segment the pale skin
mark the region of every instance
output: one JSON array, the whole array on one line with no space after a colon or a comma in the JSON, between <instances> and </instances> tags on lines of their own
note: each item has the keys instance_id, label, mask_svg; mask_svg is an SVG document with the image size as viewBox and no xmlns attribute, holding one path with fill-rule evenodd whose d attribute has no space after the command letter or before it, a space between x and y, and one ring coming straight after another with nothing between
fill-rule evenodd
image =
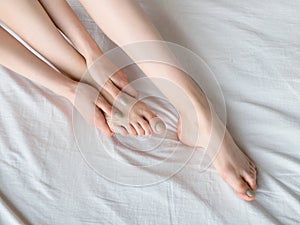
<instances>
[{"instance_id":1,"label":"pale skin","mask_svg":"<svg viewBox=\"0 0 300 225\"><path fill-rule=\"evenodd\" d=\"M64 0L49 1L45 0L41 1L48 13L56 24L71 40L76 47L80 54L72 48L65 46L58 36L54 37L53 33L57 32L52 27L47 19L39 25L43 32L40 30L39 34L45 32L45 36L38 38L36 33L30 33L27 29L33 29L31 23L30 27L26 27L26 23L15 26L21 30L19 35L26 40L27 31L29 33L27 40L33 46L37 42L40 44L34 47L59 69L73 78L79 78L77 74L82 75L82 68L86 67L88 63L93 61L97 54L90 54L89 49L94 49L94 45L86 34L82 32L83 27L77 26L66 25L63 19L72 15L66 12L55 14L52 7L56 7L52 3L63 4ZM212 114L208 101L199 87L185 74L176 68L165 65L153 63L144 63L138 64L147 76L151 77L151 74L161 74L161 78L170 80L178 85L192 101L194 105L200 121L191 119L196 117L183 106L182 101L185 99L172 98L174 93L162 85L157 85L160 89L177 109L180 115L178 127L178 135L180 140L187 145L206 147L209 139L212 128L211 120ZM80 0L83 5L98 25L107 35L112 40L119 45L125 45L129 43L150 40L163 40L158 32L144 14L138 5L132 0L99 0L96 2L93 0ZM254 164L239 148L235 143L227 130L214 164L215 167L222 177L242 199L249 201L253 200L255 196L250 197L246 194L247 190L256 190L256 169ZM60 90L52 90L63 95L70 89L68 84L66 89L63 84ZM36 75L36 81L47 86L48 82L43 79L47 79L45 74L41 82ZM191 133L197 133L201 129L201 135L197 139L191 138ZM7 18L7 23L15 19L3 14L0 12L1 17ZM62 51L62 54L67 54L59 60L56 50ZM11 1L7 0L7 2L14 2L12 7L16 7L16 1L27 2L23 0L17 0ZM112 89L111 87L104 91L110 93ZM112 81L115 87L121 86L116 85L117 81ZM55 18L59 15L64 15L63 18ZM31 18L33 23L38 18ZM31 78L28 70L27 77ZM53 80L52 75L47 78ZM51 50L48 46L51 41ZM88 55L92 55L90 61ZM56 74L57 78L62 74ZM129 51L128 55L133 57ZM24 6L21 11L24 13ZM28 16L32 15L32 10ZM14 24L19 24L16 20ZM56 48L53 43L59 47ZM22 74L22 71L16 71ZM26 64L22 65L26 68ZM28 3L33 1L28 0ZM63 7L60 10L67 8ZM54 39L49 40L50 37Z\"/></svg>"},{"instance_id":2,"label":"pale skin","mask_svg":"<svg viewBox=\"0 0 300 225\"><path fill-rule=\"evenodd\" d=\"M48 60L62 73L77 81L81 80L88 67L93 64L93 61L103 54L95 42L84 28L67 3L61 0L47 1L18 0L6 0L1 1L0 14L0 19L32 47ZM161 122L151 110L142 102L136 102L131 109L130 114L111 107L111 105L120 93L120 89L126 86L126 91L122 94L127 97L131 102L135 102L134 96L137 94L132 88L128 87L127 76L122 71L118 71L114 76L106 78L100 87L95 82L83 80L84 82L98 88L100 92L98 99L95 93L89 94L90 98L97 98L97 101L91 99L100 110L95 117L97 128L101 129L105 135L111 136L115 131L124 135L151 135L152 131L159 133L155 128L155 124L151 127L151 121ZM80 103L76 103L82 105L76 107L90 124L92 120L87 114L84 106ZM113 112L117 112L123 116L121 121L107 120L113 116ZM59 32L57 28L60 28L63 33L71 40L75 48L67 42ZM37 80L38 83L43 84L47 87L47 81L44 80L44 76L40 76L40 80ZM75 104L76 90L73 90L72 104ZM82 84L78 90L85 92L86 86ZM58 14L53 13L54 8L62 10ZM97 72L103 70L102 68L92 68ZM12 60L11 70L15 68ZM54 16L50 18L48 14Z\"/></svg>"},{"instance_id":3,"label":"pale skin","mask_svg":"<svg viewBox=\"0 0 300 225\"><path fill-rule=\"evenodd\" d=\"M140 42L150 40L162 40L161 36L135 1L131 0L99 0L96 2L92 0L79 0L94 20L110 39L120 46L136 42ZM138 65L149 77L154 73L157 77L160 73L162 79L168 79L178 85L192 100L196 108L200 122L196 120L194 122L191 118L195 118L186 107L181 101L172 97L174 93L162 85L158 86L160 89L179 112L180 116L178 129L179 139L184 143L188 145L206 147L210 136L211 126L211 112L208 101L199 87L187 76L179 70L166 64L148 63ZM214 161L214 165L217 170L225 181L231 186L238 196L245 200L250 201L256 197L254 196L249 197L246 193L249 189L256 190L256 168L254 164L240 149L235 143L228 131L226 131L217 157ZM190 139L191 133L197 133L199 129L202 131L198 140ZM131 56L131 52L126 52ZM193 125L198 123L198 126ZM205 135L202 134L205 130Z\"/></svg>"}]
</instances>

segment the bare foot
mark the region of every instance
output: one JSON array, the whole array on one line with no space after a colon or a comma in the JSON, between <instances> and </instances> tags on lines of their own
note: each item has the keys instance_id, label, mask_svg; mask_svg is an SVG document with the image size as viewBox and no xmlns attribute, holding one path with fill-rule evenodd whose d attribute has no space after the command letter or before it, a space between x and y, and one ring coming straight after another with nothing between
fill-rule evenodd
<instances>
[{"instance_id":1,"label":"bare foot","mask_svg":"<svg viewBox=\"0 0 300 225\"><path fill-rule=\"evenodd\" d=\"M232 188L238 196L247 201L254 200L256 187L256 168L253 162L240 150L227 130L226 129L225 135L213 164L220 175ZM202 111L204 109L200 109L196 110L199 114L200 121L196 121L195 117L187 117L187 115L181 115L178 124L178 136L181 142L190 146L197 146L207 148L211 131L211 123L209 122L211 117L210 113ZM191 136L191 134L195 134L199 136ZM209 108L208 104L206 108ZM218 118L218 122L221 123L219 120Z\"/></svg>"},{"instance_id":2,"label":"bare foot","mask_svg":"<svg viewBox=\"0 0 300 225\"><path fill-rule=\"evenodd\" d=\"M231 186L238 196L247 201L254 200L255 196L256 184L256 169L255 165L240 149L235 143L232 138L227 130L223 142L216 158L213 163L216 169L224 180Z\"/></svg>"},{"instance_id":3,"label":"bare foot","mask_svg":"<svg viewBox=\"0 0 300 225\"><path fill-rule=\"evenodd\" d=\"M154 113L151 110L146 104L136 99L137 93L128 83L126 74L120 70L110 77L105 80L105 76L101 78L97 77L97 72L101 70L101 64L96 64L88 71L93 74L93 77L86 75L83 81L98 89L106 101L114 107L111 113L105 113L106 121L110 128L114 133L118 133L124 136L130 135L133 136L148 136L152 134L152 132L159 134L163 133L166 128L164 122ZM95 77L100 79L95 81ZM109 69L109 71L113 71L113 69Z\"/></svg>"},{"instance_id":4,"label":"bare foot","mask_svg":"<svg viewBox=\"0 0 300 225\"><path fill-rule=\"evenodd\" d=\"M101 54L86 61L87 63L88 70L83 79L83 82L87 83L97 88L108 103L113 106L112 113L105 113L106 121L110 128L114 133L118 133L125 136L129 135L134 136L148 136L152 134L152 132L159 134L164 132L166 128L164 122L153 113L149 107L144 103L136 99L138 93L132 88L128 82L128 78L127 74L115 66L109 58L107 58Z\"/></svg>"},{"instance_id":5,"label":"bare foot","mask_svg":"<svg viewBox=\"0 0 300 225\"><path fill-rule=\"evenodd\" d=\"M114 112L113 111L112 116L106 115L107 122L111 129L115 132L125 136L129 135L134 136L144 136L142 135L149 136L153 132L157 134L160 134L164 132L166 128L164 122L152 112L146 104L142 102L137 100L124 92L120 92L118 96L116 96L113 102L109 102L115 107L119 110Z\"/></svg>"}]
</instances>

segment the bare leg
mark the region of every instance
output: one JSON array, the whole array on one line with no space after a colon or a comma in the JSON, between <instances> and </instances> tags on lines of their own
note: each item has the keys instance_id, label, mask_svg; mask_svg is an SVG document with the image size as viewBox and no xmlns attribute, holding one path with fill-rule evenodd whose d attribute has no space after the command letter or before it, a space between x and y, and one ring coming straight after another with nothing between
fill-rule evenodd
<instances>
[{"instance_id":1,"label":"bare leg","mask_svg":"<svg viewBox=\"0 0 300 225\"><path fill-rule=\"evenodd\" d=\"M21 74L27 78L44 86L56 93L69 99L73 88L76 87L76 82L65 76L57 72L50 67L33 54L19 42L0 26L0 63L4 66L20 74Z\"/></svg>"},{"instance_id":2,"label":"bare leg","mask_svg":"<svg viewBox=\"0 0 300 225\"><path fill-rule=\"evenodd\" d=\"M200 123L196 127L194 119L196 115L191 115L189 110L184 103L184 99L174 98L174 92L162 85L156 84L180 113L179 127L178 131L180 140L187 145L206 147L209 139L212 128L211 119L211 113L208 102L204 94L201 90L188 76L177 69L164 64L152 63L139 64L139 66L150 78L153 73L156 77L160 73L162 79L167 79L177 84L189 97L193 101L200 119ZM147 40L162 40L161 36L144 14L138 5L132 0L109 0L111 1L99 0L96 2L92 0L79 0L83 5L95 21L106 34L117 44L121 46L135 42L141 42ZM240 197L246 200L253 200L254 196L248 196L254 194L250 191L256 189L256 171L253 163L237 146L228 132L226 132L220 151L214 163L216 168L223 178L234 190ZM195 144L195 138L191 139L192 133L198 133L199 128L201 131L201 135ZM132 52L126 53L134 59Z\"/></svg>"},{"instance_id":3,"label":"bare leg","mask_svg":"<svg viewBox=\"0 0 300 225\"><path fill-rule=\"evenodd\" d=\"M57 94L66 98L74 104L76 89L79 83L56 71L32 53L0 26L0 64L10 69L39 84L44 86ZM99 92L95 89L87 85L80 89L87 94L82 98L85 100L87 108L95 109L95 119L92 121L96 127L104 131L108 136L111 132L100 110L96 106L103 108L108 113L111 106L102 99L100 94L97 100Z\"/></svg>"},{"instance_id":4,"label":"bare leg","mask_svg":"<svg viewBox=\"0 0 300 225\"><path fill-rule=\"evenodd\" d=\"M70 45L66 41L57 29L45 11L37 0L3 0L0 4L0 20L6 24L11 29L15 32L32 47L47 59L62 72L69 75L74 79L79 80L86 70L84 58Z\"/></svg>"},{"instance_id":5,"label":"bare leg","mask_svg":"<svg viewBox=\"0 0 300 225\"><path fill-rule=\"evenodd\" d=\"M85 58L77 52L77 50L70 45L59 32L57 28L38 0L3 0L0 4L0 19L10 28L14 31L24 40L48 60L61 71L75 80L80 80L87 70L87 63ZM82 54L85 54L85 46L91 47L96 45L73 13L65 1L59 0L52 1L45 1L45 8L49 9L49 15L54 14L62 15L59 19L56 15L53 20L63 27L72 27L75 32L68 28L68 34L73 35L71 39L78 47ZM137 102L128 115L129 121L123 119L123 123L115 123L110 121L110 127L112 130L119 131L126 136L129 132L132 135L148 135L151 133L150 120L156 117L154 113L142 102ZM108 80L101 88L101 93L111 104L116 98L120 91L116 84L120 85L117 78L122 77L122 73L120 71L116 79ZM53 12L53 5L48 6L50 2L54 5L59 12ZM65 21L68 26L62 24L58 22ZM77 25L81 25L79 31ZM110 117L111 113L106 115ZM102 68L98 68L101 72ZM93 82L89 84L95 85Z\"/></svg>"}]
</instances>

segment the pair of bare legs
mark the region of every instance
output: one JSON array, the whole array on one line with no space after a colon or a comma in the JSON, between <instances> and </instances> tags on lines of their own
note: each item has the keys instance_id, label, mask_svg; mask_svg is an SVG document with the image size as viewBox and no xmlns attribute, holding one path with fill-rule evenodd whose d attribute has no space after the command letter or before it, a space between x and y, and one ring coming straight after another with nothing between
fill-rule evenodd
<instances>
[{"instance_id":1,"label":"pair of bare legs","mask_svg":"<svg viewBox=\"0 0 300 225\"><path fill-rule=\"evenodd\" d=\"M92 65L94 60L101 56L102 52L95 42L84 28L66 2L62 0L45 1L29 0L17 0L13 1L5 0L1 2L1 19L8 27L14 31L33 48L54 65L59 71L75 81L79 81L86 72L87 68ZM112 116L113 110L112 103L120 92L121 89L127 85L127 75L119 70L115 75L110 78L105 79L101 87L97 86L101 92L100 94L95 90L89 86L81 83L80 88L77 92L81 91L80 98L80 102L75 103L75 91L73 86L68 88L73 92L67 96L88 122L92 124L95 120L95 125L107 135L112 135L113 131L126 135L150 135L155 128L155 122L160 122L153 112L142 102L137 102L132 108L130 115L117 123L106 119ZM25 68L15 65L15 60L3 55L2 64L32 79L30 75L36 73L35 63L42 64L37 58L30 64L25 64L34 72L24 71ZM51 89L48 84L51 77L45 75L35 76L33 80ZM125 87L128 94L124 93L129 101L134 101L135 91L129 87ZM93 108L92 105L97 105L95 118L90 118L86 112L86 108ZM68 43L59 32L57 27L61 29L65 35L69 37L75 46L75 48ZM120 116L124 113L114 107L114 112ZM93 68L100 71L98 75L102 72L103 68ZM56 13L55 9L60 9L61 13ZM10 42L10 44L15 44L15 42ZM55 84L56 88L60 86ZM84 106L80 103L84 102ZM97 85L93 83L94 87Z\"/></svg>"},{"instance_id":2,"label":"pair of bare legs","mask_svg":"<svg viewBox=\"0 0 300 225\"><path fill-rule=\"evenodd\" d=\"M74 79L79 80L84 73L87 66L93 63L93 61L101 55L100 51L93 41L88 41L91 37L82 31L82 25L77 23L74 28L74 16L65 5L65 0L40 0L48 14L48 16L38 2L30 0L5 0L0 9L1 20L5 23L40 53L44 56L65 74ZM179 99L172 99L172 93L166 87L158 85L160 89L177 109L180 115L178 130L180 140L187 145L207 147L212 128L211 119L211 111L207 100L199 87L181 71L173 67L165 65L152 63L140 63L140 67L150 78L152 74L161 74L161 78L170 80L178 85L186 93L193 103L197 112L200 122L184 108ZM150 40L162 40L159 34L136 3L131 0L112 0L108 1L100 0L96 3L92 0L80 0L83 5L95 21L111 40L121 46L129 43ZM2 64L19 72L47 87L57 93L66 97L74 102L74 88L78 84L71 79L56 72L34 56L15 40L1 29L1 49L3 53L0 58ZM214 164L214 165L223 178L241 198L249 201L254 199L250 190L256 190L256 171L254 163L238 148L227 130ZM103 98L95 103L86 97L87 102L97 105L109 115L112 109L105 99L112 99L118 94L118 89L126 85L126 80L122 74L113 78L101 93ZM71 40L76 47L77 51L68 44L57 31L56 26L62 30ZM149 120L156 116L143 105L139 115L145 119L145 112L149 113ZM146 133L147 129L136 128L132 125L135 131L120 128L120 132L132 134L142 129L142 133ZM103 123L103 115L98 111L99 122L98 127L109 127ZM197 139L191 139L191 133L197 133L201 129L201 136ZM130 56L134 57L131 52L127 52ZM64 14L58 11L64 9ZM117 82L123 79L122 84ZM44 79L39 78L43 74ZM11 11L15 12L12 17Z\"/></svg>"}]
</instances>

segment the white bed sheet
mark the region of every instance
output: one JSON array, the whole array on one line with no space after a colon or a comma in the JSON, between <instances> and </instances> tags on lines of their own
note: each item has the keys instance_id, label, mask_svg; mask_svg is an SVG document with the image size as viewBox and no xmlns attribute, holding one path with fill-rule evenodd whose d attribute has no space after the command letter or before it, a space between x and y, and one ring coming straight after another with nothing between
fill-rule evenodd
<instances>
[{"instance_id":1,"label":"white bed sheet","mask_svg":"<svg viewBox=\"0 0 300 225\"><path fill-rule=\"evenodd\" d=\"M0 89L0 224L8 225L21 224L49 224L54 225L79 224L230 224L299 224L300 194L300 85L299 81L300 39L300 2L295 0L287 1L276 0L272 1L194 0L154 0L150 1L140 0L140 3L166 40L185 46L204 58L216 75L221 86L225 97L228 116L228 128L240 146L255 161L258 168L258 187L256 200L250 203L239 199L217 174L214 168L210 168L204 173L200 173L196 163L188 163L186 167L170 179L155 185L137 188L120 185L109 181L98 175L85 162L77 147L72 130L72 106L64 99L59 97L39 86L4 68L0 69L1 76ZM70 3L84 24L105 51L113 46L86 14L77 1L73 0ZM176 119L174 114L164 116L173 135L168 136L168 143L178 144L175 133ZM154 102L151 102L154 109L169 113ZM181 144L180 151L190 151Z\"/></svg>"}]
</instances>

